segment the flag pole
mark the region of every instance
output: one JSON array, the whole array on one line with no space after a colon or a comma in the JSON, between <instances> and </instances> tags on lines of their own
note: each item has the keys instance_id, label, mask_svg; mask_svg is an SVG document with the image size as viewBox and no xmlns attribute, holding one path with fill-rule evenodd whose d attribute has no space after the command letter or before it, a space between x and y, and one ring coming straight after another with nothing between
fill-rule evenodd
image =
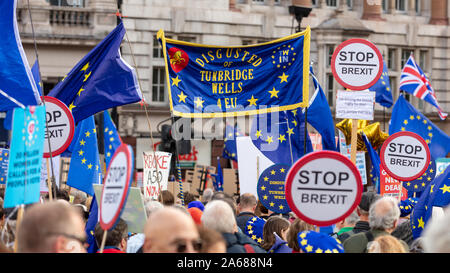
<instances>
[{"instance_id":1,"label":"flag pole","mask_svg":"<svg viewBox=\"0 0 450 273\"><path fill-rule=\"evenodd\" d=\"M50 159L51 175L51 190L49 187L49 191L53 191L54 196L56 197L56 184L54 174L53 159L51 146L50 137L47 138L48 143ZM34 26L32 18L30 4L29 0L27 0L28 12L30 20L31 27L34 46L35 55L38 66L39 67L39 55L38 53L36 40ZM43 87L42 86L42 91L43 95L41 97L43 106L44 104L45 106L45 99ZM40 80L41 82L42 76L39 68L38 71ZM46 130L48 127L48 123L47 118L45 119L46 125ZM40 82L37 84L40 85ZM49 173L46 174L49 176Z\"/></svg>"}]
</instances>

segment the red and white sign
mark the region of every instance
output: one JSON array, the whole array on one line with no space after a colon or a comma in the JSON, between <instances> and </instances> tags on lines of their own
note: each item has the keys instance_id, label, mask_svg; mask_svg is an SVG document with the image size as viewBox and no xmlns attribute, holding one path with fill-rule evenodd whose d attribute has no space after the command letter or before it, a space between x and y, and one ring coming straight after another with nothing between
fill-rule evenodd
<instances>
[{"instance_id":1,"label":"red and white sign","mask_svg":"<svg viewBox=\"0 0 450 273\"><path fill-rule=\"evenodd\" d=\"M288 173L286 180L286 199L293 212L301 219L311 224L319 226L328 226L336 223L344 219L354 211L359 204L363 190L361 175L355 165L345 156L333 151L318 151L309 154L298 160L291 168Z\"/></svg>"},{"instance_id":2,"label":"red and white sign","mask_svg":"<svg viewBox=\"0 0 450 273\"><path fill-rule=\"evenodd\" d=\"M354 91L359 91L367 89L375 84L382 74L383 68L383 61L381 53L373 43L363 39L350 39L340 44L333 53L331 64L332 72L336 80L344 87Z\"/></svg>"},{"instance_id":3,"label":"red and white sign","mask_svg":"<svg viewBox=\"0 0 450 273\"><path fill-rule=\"evenodd\" d=\"M157 151L155 152L144 152L143 157L144 164L143 173L143 177L144 197L149 198L152 200L157 200L161 190L167 190L168 186L168 179L170 171L171 160L172 154L170 153Z\"/></svg>"},{"instance_id":4,"label":"red and white sign","mask_svg":"<svg viewBox=\"0 0 450 273\"><path fill-rule=\"evenodd\" d=\"M392 135L385 141L381 149L380 156L381 165L390 176L401 181L411 181L418 178L427 170L430 160L430 153L428 145L422 137L412 132L399 132Z\"/></svg>"},{"instance_id":5,"label":"red and white sign","mask_svg":"<svg viewBox=\"0 0 450 273\"><path fill-rule=\"evenodd\" d=\"M407 199L407 189L402 186L402 182L388 175L386 171L384 170L382 166L380 166L380 195L383 196L388 196L396 198L400 200L404 200Z\"/></svg>"},{"instance_id":6,"label":"red and white sign","mask_svg":"<svg viewBox=\"0 0 450 273\"><path fill-rule=\"evenodd\" d=\"M118 147L110 162L104 181L100 205L100 224L103 230L109 230L113 228L119 217L127 199L129 187L130 187L133 168L132 156L132 152L126 143Z\"/></svg>"},{"instance_id":7,"label":"red and white sign","mask_svg":"<svg viewBox=\"0 0 450 273\"><path fill-rule=\"evenodd\" d=\"M51 151L52 157L59 155L67 149L71 142L74 135L75 127L74 120L72 115L68 107L62 102L54 97L44 96L46 111L47 129L45 134L44 149L44 158L50 158L50 151L49 147L48 138L50 139Z\"/></svg>"}]
</instances>

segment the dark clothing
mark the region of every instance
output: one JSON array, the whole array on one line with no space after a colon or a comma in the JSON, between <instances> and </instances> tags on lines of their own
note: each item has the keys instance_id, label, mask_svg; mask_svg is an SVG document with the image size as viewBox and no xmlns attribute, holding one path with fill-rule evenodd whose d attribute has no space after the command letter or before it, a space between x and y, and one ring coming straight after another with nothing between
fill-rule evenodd
<instances>
[{"instance_id":1,"label":"dark clothing","mask_svg":"<svg viewBox=\"0 0 450 273\"><path fill-rule=\"evenodd\" d=\"M259 246L256 242L252 240L246 235L240 232L235 232L237 233L222 233L223 236L226 242L227 248L227 253L248 253L244 245L247 245L254 249L254 253L267 253L264 249Z\"/></svg>"},{"instance_id":2,"label":"dark clothing","mask_svg":"<svg viewBox=\"0 0 450 273\"><path fill-rule=\"evenodd\" d=\"M351 236L359 233L369 231L370 229L369 223L365 221L358 221L355 225L355 226L351 231L345 232L337 236L337 239L342 243Z\"/></svg>"},{"instance_id":3,"label":"dark clothing","mask_svg":"<svg viewBox=\"0 0 450 273\"><path fill-rule=\"evenodd\" d=\"M254 213L248 212L242 212L236 217L236 221L238 226L241 230L243 232L245 231L245 227L249 219L256 216Z\"/></svg>"},{"instance_id":4,"label":"dark clothing","mask_svg":"<svg viewBox=\"0 0 450 273\"><path fill-rule=\"evenodd\" d=\"M268 216L267 219L268 219L273 216L280 216L286 219L287 220L291 219L290 218L290 215L287 213L285 213L283 214L274 212Z\"/></svg>"},{"instance_id":5,"label":"dark clothing","mask_svg":"<svg viewBox=\"0 0 450 273\"><path fill-rule=\"evenodd\" d=\"M359 233L352 236L346 240L343 244L345 252L346 253L366 253L367 251L367 244L371 241L380 236L386 235L390 235L389 233L383 230L377 230L371 229L370 231L362 232ZM407 244L403 241L399 240L400 242L403 246L406 252L409 252L409 248Z\"/></svg>"}]
</instances>

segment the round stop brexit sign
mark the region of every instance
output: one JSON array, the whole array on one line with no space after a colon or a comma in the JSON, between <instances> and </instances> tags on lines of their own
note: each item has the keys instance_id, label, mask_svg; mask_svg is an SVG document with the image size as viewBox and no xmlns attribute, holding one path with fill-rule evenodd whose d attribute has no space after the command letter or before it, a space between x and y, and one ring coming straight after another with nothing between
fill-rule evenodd
<instances>
[{"instance_id":1,"label":"round stop brexit sign","mask_svg":"<svg viewBox=\"0 0 450 273\"><path fill-rule=\"evenodd\" d=\"M54 97L44 96L46 112L46 124L47 126L45 135L44 148L44 158L50 158L50 149L52 156L56 156L64 152L70 144L72 140L74 134L75 128L73 116L67 106L62 102ZM50 140L50 146L48 145Z\"/></svg>"},{"instance_id":2,"label":"round stop brexit sign","mask_svg":"<svg viewBox=\"0 0 450 273\"><path fill-rule=\"evenodd\" d=\"M383 61L381 53L373 43L363 39L350 39L340 44L336 49L332 57L331 66L334 78L343 86L351 90L358 91L367 89L374 85L379 79L383 71Z\"/></svg>"},{"instance_id":3,"label":"round stop brexit sign","mask_svg":"<svg viewBox=\"0 0 450 273\"><path fill-rule=\"evenodd\" d=\"M291 168L288 173L286 181L286 199L293 212L301 219L311 224L319 226L328 226L336 223L344 219L354 211L360 202L363 188L361 175L355 165L345 156L333 151L318 151L307 155L298 160Z\"/></svg>"},{"instance_id":4,"label":"round stop brexit sign","mask_svg":"<svg viewBox=\"0 0 450 273\"><path fill-rule=\"evenodd\" d=\"M428 145L422 137L412 132L399 132L390 136L384 143L380 152L380 160L383 167L390 176L401 181L411 181L416 179L422 175L428 168L430 160L430 153Z\"/></svg>"},{"instance_id":5,"label":"round stop brexit sign","mask_svg":"<svg viewBox=\"0 0 450 273\"><path fill-rule=\"evenodd\" d=\"M132 151L126 144L123 144L117 148L111 160L104 180L100 206L100 224L103 230L108 230L112 229L117 221L125 204L128 194L128 190L131 183L131 175L133 170Z\"/></svg>"}]
</instances>

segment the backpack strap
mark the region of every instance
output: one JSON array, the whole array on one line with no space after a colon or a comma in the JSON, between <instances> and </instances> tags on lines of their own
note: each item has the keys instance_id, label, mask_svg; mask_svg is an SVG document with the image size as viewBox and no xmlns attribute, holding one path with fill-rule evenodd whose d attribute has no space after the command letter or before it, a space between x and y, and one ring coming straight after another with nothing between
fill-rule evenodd
<instances>
[{"instance_id":1,"label":"backpack strap","mask_svg":"<svg viewBox=\"0 0 450 273\"><path fill-rule=\"evenodd\" d=\"M374 240L374 237L372 233L370 232L372 231L368 231L364 232L364 233L369 243L370 242Z\"/></svg>"},{"instance_id":2,"label":"backpack strap","mask_svg":"<svg viewBox=\"0 0 450 273\"><path fill-rule=\"evenodd\" d=\"M250 244L244 244L244 247L246 251L246 253L255 253L254 249L253 248Z\"/></svg>"}]
</instances>

